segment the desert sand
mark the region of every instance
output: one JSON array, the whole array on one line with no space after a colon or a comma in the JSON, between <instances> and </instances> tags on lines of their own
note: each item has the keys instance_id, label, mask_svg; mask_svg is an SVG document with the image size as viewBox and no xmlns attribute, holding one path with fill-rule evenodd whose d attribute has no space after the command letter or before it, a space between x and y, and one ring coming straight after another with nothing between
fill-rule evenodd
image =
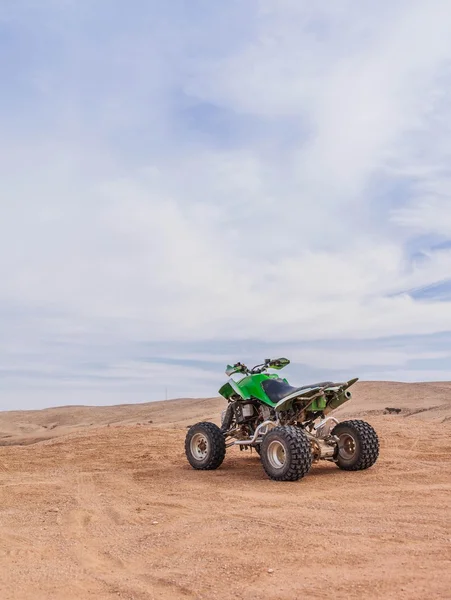
<instances>
[{"instance_id":1,"label":"desert sand","mask_svg":"<svg viewBox=\"0 0 451 600\"><path fill-rule=\"evenodd\" d=\"M450 599L451 591L451 383L406 384L383 382L365 382L355 385L354 398L334 414L343 420L349 417L365 418L378 430L381 446L380 460L369 471L345 473L330 463L315 464L307 477L296 483L276 483L267 478L256 454L232 449L217 472L197 472L185 460L183 444L187 426L202 419L218 422L225 401L215 398L105 407L64 407L44 410L0 413L0 599L5 600L82 600L219 599L286 600L308 598ZM386 406L402 408L398 415L383 414Z\"/></svg>"}]
</instances>

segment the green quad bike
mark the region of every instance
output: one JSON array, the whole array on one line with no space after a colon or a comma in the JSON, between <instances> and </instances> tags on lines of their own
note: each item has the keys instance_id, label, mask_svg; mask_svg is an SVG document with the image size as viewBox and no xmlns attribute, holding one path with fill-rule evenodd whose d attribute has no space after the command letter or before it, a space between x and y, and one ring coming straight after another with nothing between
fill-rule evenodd
<instances>
[{"instance_id":1,"label":"green quad bike","mask_svg":"<svg viewBox=\"0 0 451 600\"><path fill-rule=\"evenodd\" d=\"M242 451L253 447L260 456L264 470L271 479L278 481L295 481L305 476L314 462L321 460L333 462L341 469L351 471L367 469L376 462L379 452L379 440L373 427L362 420L350 420L339 423L337 419L327 415L352 397L348 388L356 382L357 378L344 383L322 382L296 388L274 373L268 373L269 369L280 370L291 362L287 358L266 359L264 363L250 369L240 363L227 367L228 382L218 391L228 402L227 408L223 411L221 427L209 422L200 422L190 427L185 440L185 450L188 461L194 469L209 470L218 468L223 462L227 447L238 445Z\"/></svg>"}]
</instances>

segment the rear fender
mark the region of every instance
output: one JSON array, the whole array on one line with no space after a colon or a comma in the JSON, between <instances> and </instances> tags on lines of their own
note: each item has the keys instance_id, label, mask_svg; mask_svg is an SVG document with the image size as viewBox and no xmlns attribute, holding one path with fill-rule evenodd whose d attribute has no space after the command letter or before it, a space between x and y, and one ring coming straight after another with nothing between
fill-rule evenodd
<instances>
[{"instance_id":1,"label":"rear fender","mask_svg":"<svg viewBox=\"0 0 451 600\"><path fill-rule=\"evenodd\" d=\"M299 393L294 393L280 400L275 406L275 410L279 412L285 411L290 409L292 404L295 399L299 399L312 400L305 407L306 411L313 411L324 410L324 414L330 412L351 398L351 394L346 390L359 380L355 378L344 383L340 383L336 385L323 388L317 387L309 388ZM328 391L335 391L336 394L330 403L326 406L323 394Z\"/></svg>"},{"instance_id":2,"label":"rear fender","mask_svg":"<svg viewBox=\"0 0 451 600\"><path fill-rule=\"evenodd\" d=\"M296 399L304 398L309 400L312 396L316 397L322 388L316 387L310 388L302 391L302 393L296 392L286 397L281 400L276 404L275 409L278 412L284 411L288 410L291 406L292 402Z\"/></svg>"},{"instance_id":3,"label":"rear fender","mask_svg":"<svg viewBox=\"0 0 451 600\"><path fill-rule=\"evenodd\" d=\"M348 389L348 388L356 383L359 379L360 378L355 378L350 380L343 386L343 387L344 390Z\"/></svg>"}]
</instances>

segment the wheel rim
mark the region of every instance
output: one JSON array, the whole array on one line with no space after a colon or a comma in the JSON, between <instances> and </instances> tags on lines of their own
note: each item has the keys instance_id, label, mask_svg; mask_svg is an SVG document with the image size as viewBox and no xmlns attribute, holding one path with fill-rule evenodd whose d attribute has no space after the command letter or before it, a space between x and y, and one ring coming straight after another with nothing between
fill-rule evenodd
<instances>
[{"instance_id":1,"label":"wheel rim","mask_svg":"<svg viewBox=\"0 0 451 600\"><path fill-rule=\"evenodd\" d=\"M190 443L190 447L191 453L195 459L199 460L203 460L207 457L209 448L209 443L207 437L202 433L196 433L192 438Z\"/></svg>"},{"instance_id":2,"label":"wheel rim","mask_svg":"<svg viewBox=\"0 0 451 600\"><path fill-rule=\"evenodd\" d=\"M286 461L286 456L285 449L282 443L277 440L274 440L268 445L267 456L270 463L273 468L278 469L283 468Z\"/></svg>"},{"instance_id":3,"label":"wheel rim","mask_svg":"<svg viewBox=\"0 0 451 600\"><path fill-rule=\"evenodd\" d=\"M353 436L347 433L344 433L339 436L339 452L341 457L346 460L351 460L354 456L356 452L356 442Z\"/></svg>"}]
</instances>

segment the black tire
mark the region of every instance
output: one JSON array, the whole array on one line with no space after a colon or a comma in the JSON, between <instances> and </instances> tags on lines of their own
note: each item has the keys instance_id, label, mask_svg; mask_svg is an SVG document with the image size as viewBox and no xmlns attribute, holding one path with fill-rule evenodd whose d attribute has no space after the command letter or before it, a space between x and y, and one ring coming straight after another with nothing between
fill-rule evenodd
<instances>
[{"instance_id":1,"label":"black tire","mask_svg":"<svg viewBox=\"0 0 451 600\"><path fill-rule=\"evenodd\" d=\"M220 428L215 424L208 422L201 422L194 425L188 430L185 441L185 450L186 456L190 464L194 469L203 470L213 470L218 468L222 463L226 454L225 438Z\"/></svg>"},{"instance_id":2,"label":"black tire","mask_svg":"<svg viewBox=\"0 0 451 600\"><path fill-rule=\"evenodd\" d=\"M301 429L293 426L278 426L267 433L264 437L261 446L261 460L264 470L271 479L277 481L296 481L305 476L309 471L311 467L313 459L310 442Z\"/></svg>"},{"instance_id":3,"label":"black tire","mask_svg":"<svg viewBox=\"0 0 451 600\"><path fill-rule=\"evenodd\" d=\"M258 455L260 456L261 454L261 444L258 444L254 446L253 447Z\"/></svg>"},{"instance_id":4,"label":"black tire","mask_svg":"<svg viewBox=\"0 0 451 600\"><path fill-rule=\"evenodd\" d=\"M336 457L336 464L341 469L349 471L354 471L367 469L374 465L377 460L379 453L379 442L377 434L373 427L364 421L358 420L350 420L338 424L332 431L332 435L337 436L340 440Z\"/></svg>"}]
</instances>

